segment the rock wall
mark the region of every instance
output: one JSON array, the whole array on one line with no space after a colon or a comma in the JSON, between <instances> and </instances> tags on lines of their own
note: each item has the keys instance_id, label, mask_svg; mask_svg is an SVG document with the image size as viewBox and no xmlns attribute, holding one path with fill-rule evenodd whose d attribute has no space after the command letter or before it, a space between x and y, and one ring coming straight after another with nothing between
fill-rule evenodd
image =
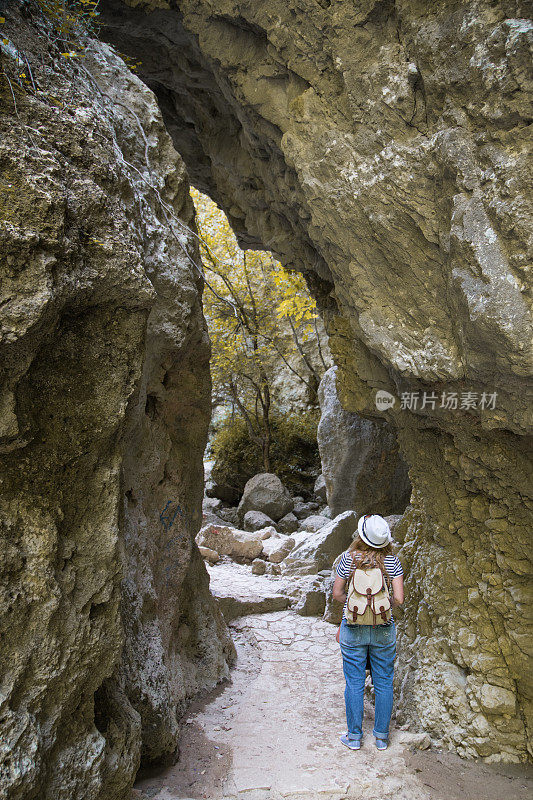
<instances>
[{"instance_id":1,"label":"rock wall","mask_svg":"<svg viewBox=\"0 0 533 800\"><path fill-rule=\"evenodd\" d=\"M208 590L208 576L193 539L201 521L202 461L210 410L209 345L201 308L198 254L190 228L194 216L184 167L166 132L153 95L107 47L90 41L70 42L84 58L66 57L60 34L37 5L19 17L16 4L1 4L6 21L2 26L0 98L0 242L1 264L0 313L0 796L13 800L120 800L127 797L140 762L172 757L176 750L180 716L190 697L227 675L232 648L226 628Z\"/></svg>"},{"instance_id":2,"label":"rock wall","mask_svg":"<svg viewBox=\"0 0 533 800\"><path fill-rule=\"evenodd\" d=\"M360 514L366 513L383 515L402 514L409 502L411 492L406 463L400 454L394 426L382 420L365 419L355 413L345 411L339 401L336 386L337 367L332 367L324 375L320 384L318 396L321 410L317 436L328 504L333 517L349 509L354 509Z\"/></svg>"},{"instance_id":3,"label":"rock wall","mask_svg":"<svg viewBox=\"0 0 533 800\"><path fill-rule=\"evenodd\" d=\"M402 628L399 670L405 719L426 727L435 740L464 754L509 760L525 759L531 750L533 685L525 663L532 639L531 594L527 583L531 554L531 463L527 457L527 436L531 431L531 324L527 295L530 254L528 142L531 28L527 3L515 0L426 3L421 0L270 0L264 3L224 0L129 2L103 0L105 35L142 62L141 76L156 93L167 126L196 186L210 193L227 212L244 245L269 247L283 262L302 270L323 308L335 362L339 368L339 395L345 410L375 417L377 412L395 425L414 489L414 507L407 517L404 552L409 555L407 589L410 598ZM395 396L395 406L376 409L375 392L381 389Z\"/></svg>"}]
</instances>

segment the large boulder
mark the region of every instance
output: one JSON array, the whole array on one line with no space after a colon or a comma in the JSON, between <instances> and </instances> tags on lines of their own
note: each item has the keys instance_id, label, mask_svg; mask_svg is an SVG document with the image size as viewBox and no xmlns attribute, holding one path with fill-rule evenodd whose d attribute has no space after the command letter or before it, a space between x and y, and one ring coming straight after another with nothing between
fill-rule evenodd
<instances>
[{"instance_id":1,"label":"large boulder","mask_svg":"<svg viewBox=\"0 0 533 800\"><path fill-rule=\"evenodd\" d=\"M293 535L295 546L283 562L283 574L313 574L331 567L336 557L349 546L357 529L358 515L352 511L345 511L333 520L327 520L327 524L322 527L316 532L301 531Z\"/></svg>"},{"instance_id":2,"label":"large boulder","mask_svg":"<svg viewBox=\"0 0 533 800\"><path fill-rule=\"evenodd\" d=\"M226 555L238 559L253 559L259 556L263 548L263 543L260 535L255 532L250 532L227 526L209 524L201 529L197 537L198 545L215 551L220 555Z\"/></svg>"},{"instance_id":3,"label":"large boulder","mask_svg":"<svg viewBox=\"0 0 533 800\"><path fill-rule=\"evenodd\" d=\"M343 603L336 600L333 597L332 591L335 578L335 571L333 567L324 580L325 602L325 607L323 617L324 621L337 625L341 623L343 610Z\"/></svg>"},{"instance_id":4,"label":"large boulder","mask_svg":"<svg viewBox=\"0 0 533 800\"><path fill-rule=\"evenodd\" d=\"M358 415L344 410L338 399L336 384L337 367L332 367L325 374L321 382L318 393L321 410L321 417L317 433L328 504L334 516L348 509L356 509L363 513L395 514L403 512L410 498L410 485L406 465L400 453L394 429L388 422L365 419Z\"/></svg>"},{"instance_id":5,"label":"large boulder","mask_svg":"<svg viewBox=\"0 0 533 800\"><path fill-rule=\"evenodd\" d=\"M322 617L324 613L326 604L326 597L324 589L320 588L311 589L302 595L300 599L294 607L295 612L302 616L318 616Z\"/></svg>"},{"instance_id":6,"label":"large boulder","mask_svg":"<svg viewBox=\"0 0 533 800\"><path fill-rule=\"evenodd\" d=\"M251 510L260 511L267 515L276 522L293 509L294 503L288 491L277 476L271 473L259 473L253 477L246 483L243 495L238 508L239 512L239 519L243 520L246 513Z\"/></svg>"}]
</instances>

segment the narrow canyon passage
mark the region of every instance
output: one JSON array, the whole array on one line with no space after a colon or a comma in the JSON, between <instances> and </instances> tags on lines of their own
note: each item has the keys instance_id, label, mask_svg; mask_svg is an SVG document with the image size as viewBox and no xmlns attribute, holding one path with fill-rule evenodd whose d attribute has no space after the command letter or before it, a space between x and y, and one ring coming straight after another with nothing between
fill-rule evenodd
<instances>
[{"instance_id":1,"label":"narrow canyon passage","mask_svg":"<svg viewBox=\"0 0 533 800\"><path fill-rule=\"evenodd\" d=\"M184 798L240 798L248 800L278 800L291 797L296 800L356 798L360 800L492 800L528 800L533 790L533 772L522 766L516 769L467 763L449 753L422 752L417 748L424 745L424 736L393 728L388 751L377 752L372 735L373 705L367 688L364 725L365 737L361 751L349 752L338 739L345 729L342 668L339 648L335 641L335 627L315 617L301 617L290 610L240 617L229 624L237 650L237 663L228 683L191 707L182 727L180 762L155 774L140 776L131 800L180 800Z\"/></svg>"},{"instance_id":2,"label":"narrow canyon passage","mask_svg":"<svg viewBox=\"0 0 533 800\"><path fill-rule=\"evenodd\" d=\"M531 337L531 19L523 0L466 0L429 4L415 0L268 0L0 0L0 800L139 800L327 798L463 800L526 800L533 790L525 765L533 755L532 479L533 383ZM309 290L329 355L324 376L310 384L318 462L299 487L285 483L266 457L227 497L205 491L203 463L216 396L215 333L191 184L224 209L253 274L252 249L268 252ZM350 752L338 742L345 729L342 674L331 602L332 565L357 532L358 518L368 513L386 516L405 575L406 601L397 621L396 711L390 748L379 754L370 734L360 752ZM244 490L260 474L275 497L254 506ZM294 459L293 437L284 436L286 463ZM371 730L372 704L369 692L364 730ZM313 427L297 412L299 429Z\"/></svg>"}]
</instances>

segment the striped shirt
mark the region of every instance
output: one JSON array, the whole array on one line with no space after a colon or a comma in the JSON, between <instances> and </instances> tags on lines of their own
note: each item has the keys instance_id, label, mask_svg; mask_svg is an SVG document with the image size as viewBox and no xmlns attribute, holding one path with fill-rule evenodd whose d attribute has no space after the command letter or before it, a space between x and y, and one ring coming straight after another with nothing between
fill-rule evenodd
<instances>
[{"instance_id":1,"label":"striped shirt","mask_svg":"<svg viewBox=\"0 0 533 800\"><path fill-rule=\"evenodd\" d=\"M392 578L398 577L403 575L403 569L400 561L396 555L387 555L384 559L384 563L386 572L385 577L391 598L391 600L393 595L392 588ZM342 555L336 567L336 575L344 579L348 580L352 569L353 561L350 553L346 550ZM343 618L346 609L347 601L346 599L343 610ZM394 621L391 613L391 621L385 624L390 625Z\"/></svg>"}]
</instances>

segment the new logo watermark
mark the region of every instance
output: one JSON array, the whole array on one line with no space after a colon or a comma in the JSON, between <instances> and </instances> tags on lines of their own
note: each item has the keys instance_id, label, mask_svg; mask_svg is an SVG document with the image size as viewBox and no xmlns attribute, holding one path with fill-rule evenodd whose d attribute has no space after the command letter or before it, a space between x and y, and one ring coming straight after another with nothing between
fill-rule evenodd
<instances>
[{"instance_id":1,"label":"new logo watermark","mask_svg":"<svg viewBox=\"0 0 533 800\"><path fill-rule=\"evenodd\" d=\"M393 407L397 399L390 393L384 390L377 390L375 398L375 403L378 410L383 411Z\"/></svg>"},{"instance_id":2,"label":"new logo watermark","mask_svg":"<svg viewBox=\"0 0 533 800\"><path fill-rule=\"evenodd\" d=\"M485 392L467 391L460 392L454 391L442 391L439 395L435 392L421 391L401 392L399 409L404 410L423 410L427 408L433 410L440 408L451 410L495 409L496 405L497 392L489 393ZM393 407L396 400L395 396L384 390L377 390L375 397L375 404L378 410L384 411Z\"/></svg>"}]
</instances>

